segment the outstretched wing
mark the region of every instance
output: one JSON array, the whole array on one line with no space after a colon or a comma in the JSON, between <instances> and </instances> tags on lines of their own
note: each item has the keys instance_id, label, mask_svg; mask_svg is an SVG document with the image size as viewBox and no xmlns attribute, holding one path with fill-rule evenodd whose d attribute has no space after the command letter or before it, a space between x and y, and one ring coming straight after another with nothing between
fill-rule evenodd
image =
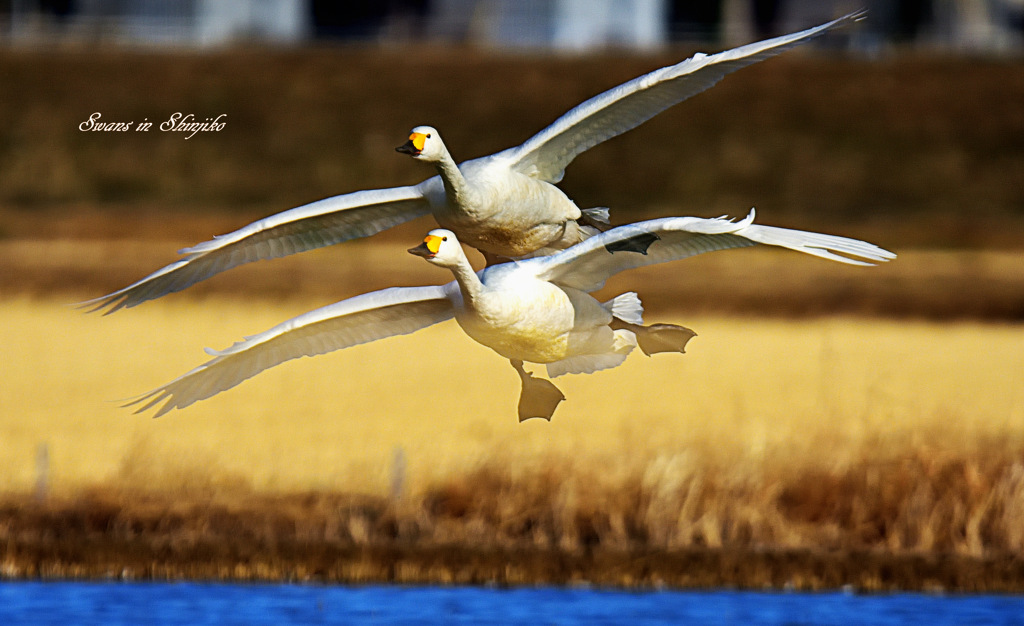
<instances>
[{"instance_id":1,"label":"outstretched wing","mask_svg":"<svg viewBox=\"0 0 1024 626\"><path fill-rule=\"evenodd\" d=\"M134 399L124 406L143 404L136 412L145 411L162 402L154 417L160 416L175 408L183 408L234 386L264 370L289 360L305 356L313 356L392 336L407 334L453 317L454 311L452 304L445 296L445 286L398 287L361 295L312 311L282 323L264 332L241 341L222 351L206 350L215 358L172 381Z\"/></svg>"},{"instance_id":2,"label":"outstretched wing","mask_svg":"<svg viewBox=\"0 0 1024 626\"><path fill-rule=\"evenodd\" d=\"M501 156L511 159L513 168L522 173L551 182L560 182L566 167L577 155L606 140L632 129L666 109L713 86L727 74L771 57L831 30L861 19L866 12L860 11L811 29L751 44L712 55L698 54L678 64L659 69L611 89L577 106L520 146L506 151Z\"/></svg>"},{"instance_id":3,"label":"outstretched wing","mask_svg":"<svg viewBox=\"0 0 1024 626\"><path fill-rule=\"evenodd\" d=\"M525 260L520 264L531 264L538 277L562 285L590 292L601 288L609 277L628 269L681 259L712 251L763 244L777 246L849 264L867 265L896 258L894 254L870 243L843 237L753 224L756 211L752 210L746 219L738 222L723 218L707 219L692 217L663 218L621 226L592 237L554 255Z\"/></svg>"},{"instance_id":4,"label":"outstretched wing","mask_svg":"<svg viewBox=\"0 0 1024 626\"><path fill-rule=\"evenodd\" d=\"M81 307L91 307L89 312L104 309L106 314L181 290L223 271L253 261L277 258L370 235L429 213L431 208L418 185L394 188L359 191L314 202L262 219L231 233L180 251L185 257L116 292L81 303Z\"/></svg>"}]
</instances>

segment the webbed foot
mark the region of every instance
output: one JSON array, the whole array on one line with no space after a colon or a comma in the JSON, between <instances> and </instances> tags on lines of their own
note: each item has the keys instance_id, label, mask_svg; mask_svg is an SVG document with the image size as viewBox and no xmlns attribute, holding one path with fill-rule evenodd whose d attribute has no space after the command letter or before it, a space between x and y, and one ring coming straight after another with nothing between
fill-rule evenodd
<instances>
[{"instance_id":1,"label":"webbed foot","mask_svg":"<svg viewBox=\"0 0 1024 626\"><path fill-rule=\"evenodd\" d=\"M685 353L685 348L689 340L696 336L695 332L687 328L672 324L658 324L641 327L641 332L636 333L638 346L648 357L655 353L672 352Z\"/></svg>"},{"instance_id":2,"label":"webbed foot","mask_svg":"<svg viewBox=\"0 0 1024 626\"><path fill-rule=\"evenodd\" d=\"M555 410L559 404L565 397L555 385L546 379L537 378L526 372L521 361L514 361L510 362L519 374L522 384L521 394L518 405L518 414L520 422L533 418L539 418L550 421Z\"/></svg>"},{"instance_id":3,"label":"webbed foot","mask_svg":"<svg viewBox=\"0 0 1024 626\"><path fill-rule=\"evenodd\" d=\"M648 356L658 353L669 352L685 353L685 347L690 339L696 336L695 332L687 328L678 325L661 323L645 326L629 323L614 317L610 325L613 330L624 329L628 330L636 336L638 346Z\"/></svg>"}]
</instances>

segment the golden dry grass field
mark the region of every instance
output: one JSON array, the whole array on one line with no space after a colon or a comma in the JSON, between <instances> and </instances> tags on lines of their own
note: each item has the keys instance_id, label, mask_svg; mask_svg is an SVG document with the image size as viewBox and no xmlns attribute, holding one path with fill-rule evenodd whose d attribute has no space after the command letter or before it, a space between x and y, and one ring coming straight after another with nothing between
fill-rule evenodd
<instances>
[{"instance_id":1,"label":"golden dry grass field","mask_svg":"<svg viewBox=\"0 0 1024 626\"><path fill-rule=\"evenodd\" d=\"M0 306L0 342L5 373L0 395L0 460L5 490L31 490L35 480L37 446L49 446L51 487L58 492L112 482L152 488L241 482L256 488L287 491L334 490L384 495L396 449L407 456L409 485L414 490L490 462L528 467L554 459L612 480L666 457L698 454L717 467L743 468L753 478L767 466L794 471L834 468L928 449L938 456L966 457L994 445L1010 450L1024 448L1024 391L1018 377L1024 370L1024 333L1019 325L964 322L953 324L844 318L789 320L709 316L667 318L698 330L687 355L632 356L624 367L592 375L564 377L560 382L568 398L551 422L515 422L518 381L506 361L464 336L453 321L418 333L282 365L210 400L156 420L130 413L113 402L163 383L205 360L203 346L221 347L315 306L312 301L216 299L159 302L108 317L88 316L55 299L14 298Z\"/></svg>"}]
</instances>

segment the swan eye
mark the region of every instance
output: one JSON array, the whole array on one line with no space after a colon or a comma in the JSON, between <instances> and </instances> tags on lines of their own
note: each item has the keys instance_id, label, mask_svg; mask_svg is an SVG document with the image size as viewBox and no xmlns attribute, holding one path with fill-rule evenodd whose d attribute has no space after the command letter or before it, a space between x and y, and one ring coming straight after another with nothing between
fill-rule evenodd
<instances>
[{"instance_id":1,"label":"swan eye","mask_svg":"<svg viewBox=\"0 0 1024 626\"><path fill-rule=\"evenodd\" d=\"M443 238L442 236L442 241L447 241L447 237L445 235ZM429 138L429 135L428 136Z\"/></svg>"}]
</instances>

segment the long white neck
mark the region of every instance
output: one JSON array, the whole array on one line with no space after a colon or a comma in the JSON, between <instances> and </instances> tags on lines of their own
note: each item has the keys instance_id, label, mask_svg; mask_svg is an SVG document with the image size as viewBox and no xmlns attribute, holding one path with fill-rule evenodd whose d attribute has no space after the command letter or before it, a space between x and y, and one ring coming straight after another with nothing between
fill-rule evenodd
<instances>
[{"instance_id":1,"label":"long white neck","mask_svg":"<svg viewBox=\"0 0 1024 626\"><path fill-rule=\"evenodd\" d=\"M464 253L462 253L456 264L448 266L454 275L455 279L459 286L462 294L465 305L469 308L475 308L476 304L484 292L485 288L479 277L473 269Z\"/></svg>"},{"instance_id":2,"label":"long white neck","mask_svg":"<svg viewBox=\"0 0 1024 626\"><path fill-rule=\"evenodd\" d=\"M444 150L442 158L435 162L435 167L442 179L447 199L451 205L464 208L473 205L469 200L470 193L467 181L448 151Z\"/></svg>"}]
</instances>

